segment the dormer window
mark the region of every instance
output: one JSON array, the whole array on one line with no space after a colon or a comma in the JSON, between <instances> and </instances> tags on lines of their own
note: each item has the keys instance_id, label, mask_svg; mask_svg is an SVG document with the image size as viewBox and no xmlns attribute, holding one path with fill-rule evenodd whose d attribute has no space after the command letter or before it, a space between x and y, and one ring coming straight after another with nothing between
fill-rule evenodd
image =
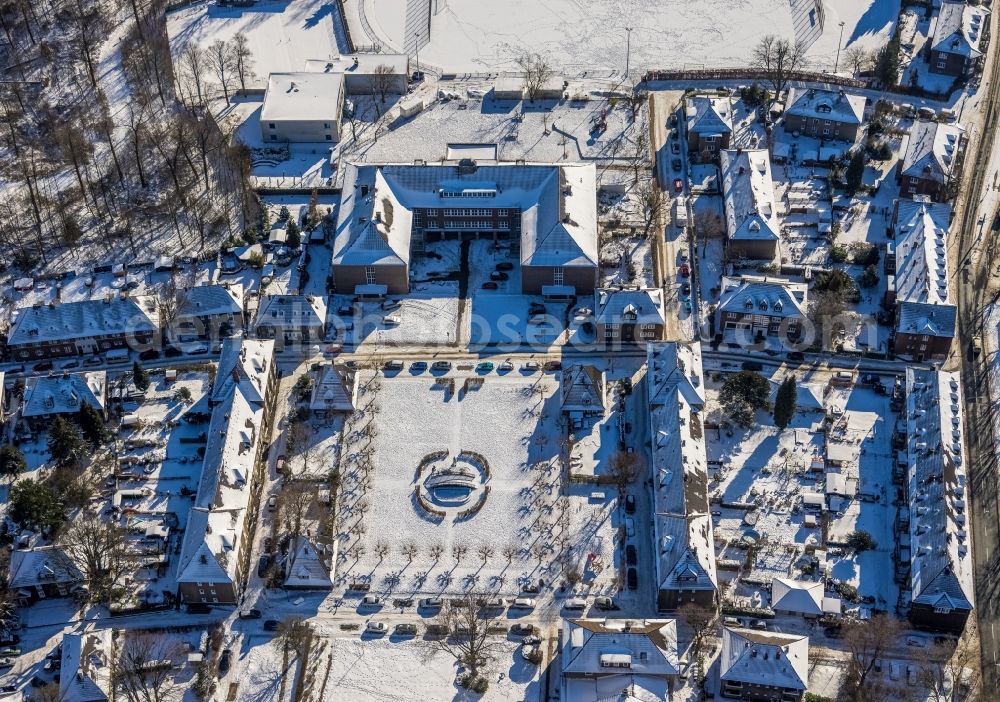
<instances>
[{"instance_id":1,"label":"dormer window","mask_svg":"<svg viewBox=\"0 0 1000 702\"><path fill-rule=\"evenodd\" d=\"M817 113L826 114L824 113L829 113L833 110L830 105L825 103L817 106Z\"/></svg>"}]
</instances>

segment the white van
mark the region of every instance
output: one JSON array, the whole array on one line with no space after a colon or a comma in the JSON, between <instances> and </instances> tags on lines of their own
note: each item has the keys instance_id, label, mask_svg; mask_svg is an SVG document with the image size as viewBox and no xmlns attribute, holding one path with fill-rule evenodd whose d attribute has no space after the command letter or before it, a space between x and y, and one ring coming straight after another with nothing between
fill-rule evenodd
<instances>
[{"instance_id":1,"label":"white van","mask_svg":"<svg viewBox=\"0 0 1000 702\"><path fill-rule=\"evenodd\" d=\"M679 227L686 227L688 223L686 198L683 196L678 196L675 201L675 209L674 222Z\"/></svg>"},{"instance_id":2,"label":"white van","mask_svg":"<svg viewBox=\"0 0 1000 702\"><path fill-rule=\"evenodd\" d=\"M524 609L534 609L535 605L535 601L533 598L523 597L519 597L514 600L511 608Z\"/></svg>"},{"instance_id":3,"label":"white van","mask_svg":"<svg viewBox=\"0 0 1000 702\"><path fill-rule=\"evenodd\" d=\"M584 598L574 597L566 600L564 604L564 609L571 610L586 610L587 602Z\"/></svg>"}]
</instances>

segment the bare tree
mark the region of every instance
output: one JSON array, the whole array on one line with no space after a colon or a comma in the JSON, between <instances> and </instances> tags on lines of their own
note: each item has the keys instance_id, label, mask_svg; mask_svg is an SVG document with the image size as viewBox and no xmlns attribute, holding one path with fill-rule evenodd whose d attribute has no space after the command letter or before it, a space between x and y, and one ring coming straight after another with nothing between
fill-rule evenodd
<instances>
[{"instance_id":1,"label":"bare tree","mask_svg":"<svg viewBox=\"0 0 1000 702\"><path fill-rule=\"evenodd\" d=\"M527 98L532 102L538 98L542 93L545 85L553 75L553 70L544 56L540 53L526 51L516 58L516 63L524 74L524 88Z\"/></svg>"},{"instance_id":2,"label":"bare tree","mask_svg":"<svg viewBox=\"0 0 1000 702\"><path fill-rule=\"evenodd\" d=\"M624 495L629 485L633 483L639 476L639 462L636 454L618 450L613 453L609 460L609 473L617 486L620 497Z\"/></svg>"},{"instance_id":3,"label":"bare tree","mask_svg":"<svg viewBox=\"0 0 1000 702\"><path fill-rule=\"evenodd\" d=\"M436 561L440 560L440 558L443 554L445 548L440 544L435 544L430 547L429 552L432 558Z\"/></svg>"},{"instance_id":4,"label":"bare tree","mask_svg":"<svg viewBox=\"0 0 1000 702\"><path fill-rule=\"evenodd\" d=\"M845 64L852 67L852 75L856 75L860 73L868 60L868 54L865 49L857 45L848 48L844 53Z\"/></svg>"},{"instance_id":5,"label":"bare tree","mask_svg":"<svg viewBox=\"0 0 1000 702\"><path fill-rule=\"evenodd\" d=\"M294 422L288 429L287 440L288 451L299 456L302 462L302 468L303 474L307 474L317 450L316 446L312 439L313 433L311 419L305 419Z\"/></svg>"},{"instance_id":6,"label":"bare tree","mask_svg":"<svg viewBox=\"0 0 1000 702\"><path fill-rule=\"evenodd\" d=\"M185 652L179 640L164 632L140 631L126 631L120 640L115 662L112 681L115 688L129 702L162 702L172 697L176 689L174 665L183 659Z\"/></svg>"},{"instance_id":7,"label":"bare tree","mask_svg":"<svg viewBox=\"0 0 1000 702\"><path fill-rule=\"evenodd\" d=\"M706 209L698 211L693 215L693 226L694 234L697 240L703 241L720 238L725 234L725 223L722 217L715 211Z\"/></svg>"},{"instance_id":8,"label":"bare tree","mask_svg":"<svg viewBox=\"0 0 1000 702\"><path fill-rule=\"evenodd\" d=\"M392 91L396 80L391 66L384 64L379 64L375 68L370 80L373 96L377 96L381 103L385 103L387 95Z\"/></svg>"},{"instance_id":9,"label":"bare tree","mask_svg":"<svg viewBox=\"0 0 1000 702\"><path fill-rule=\"evenodd\" d=\"M208 47L206 55L208 63L214 75L218 81L224 93L226 104L230 105L230 86L236 72L236 68L229 45L224 40L217 40Z\"/></svg>"},{"instance_id":10,"label":"bare tree","mask_svg":"<svg viewBox=\"0 0 1000 702\"><path fill-rule=\"evenodd\" d=\"M83 574L89 584L90 596L93 601L110 604L118 588L123 584L125 576L134 572L137 560L129 545L128 531L123 527L90 514L82 514L61 533L57 543L61 551Z\"/></svg>"},{"instance_id":11,"label":"bare tree","mask_svg":"<svg viewBox=\"0 0 1000 702\"><path fill-rule=\"evenodd\" d=\"M401 553L408 559L408 563L412 563L418 553L418 548L415 542L407 541L401 548Z\"/></svg>"},{"instance_id":12,"label":"bare tree","mask_svg":"<svg viewBox=\"0 0 1000 702\"><path fill-rule=\"evenodd\" d=\"M850 654L844 685L844 691L848 699L859 702L875 699L876 691L872 688L880 683L879 676L868 678L877 661L885 655L895 644L901 629L899 621L890 615L877 614L867 621L850 621L843 626L845 644Z\"/></svg>"},{"instance_id":13,"label":"bare tree","mask_svg":"<svg viewBox=\"0 0 1000 702\"><path fill-rule=\"evenodd\" d=\"M192 42L182 52L179 63L181 69L180 74L194 90L194 95L197 99L197 105L201 106L205 104L205 99L203 77L207 69L208 60L205 51Z\"/></svg>"},{"instance_id":14,"label":"bare tree","mask_svg":"<svg viewBox=\"0 0 1000 702\"><path fill-rule=\"evenodd\" d=\"M483 544L477 548L477 553L482 560L485 565L493 556L495 552L493 547L487 544Z\"/></svg>"},{"instance_id":15,"label":"bare tree","mask_svg":"<svg viewBox=\"0 0 1000 702\"><path fill-rule=\"evenodd\" d=\"M431 640L431 644L434 649L447 653L468 669L469 673L466 684L471 685L479 676L495 659L502 646L503 638L490 635L490 629L497 625L496 614L491 614L492 610L485 609L478 603L488 598L482 594L468 593L461 597L447 600L437 620L439 624L443 625L454 635L441 637Z\"/></svg>"},{"instance_id":16,"label":"bare tree","mask_svg":"<svg viewBox=\"0 0 1000 702\"><path fill-rule=\"evenodd\" d=\"M389 544L383 541L380 541L375 544L373 551L380 561L381 562L389 552L390 549Z\"/></svg>"},{"instance_id":17,"label":"bare tree","mask_svg":"<svg viewBox=\"0 0 1000 702\"><path fill-rule=\"evenodd\" d=\"M920 664L920 686L929 692L929 699L935 702L960 702L977 699L982 686L982 676L980 666L980 652L968 630L957 642L936 643Z\"/></svg>"},{"instance_id":18,"label":"bare tree","mask_svg":"<svg viewBox=\"0 0 1000 702\"><path fill-rule=\"evenodd\" d=\"M232 62L235 72L240 83L241 90L246 91L246 81L253 78L253 55L249 48L249 44L247 36L242 32L238 32L233 38L231 46L232 58Z\"/></svg>"},{"instance_id":19,"label":"bare tree","mask_svg":"<svg viewBox=\"0 0 1000 702\"><path fill-rule=\"evenodd\" d=\"M460 563L468 551L468 547L463 545L455 545L452 550L452 554L456 563L456 564Z\"/></svg>"},{"instance_id":20,"label":"bare tree","mask_svg":"<svg viewBox=\"0 0 1000 702\"><path fill-rule=\"evenodd\" d=\"M317 489L307 481L288 481L279 493L277 503L277 520L289 538L290 545L289 552L288 569L290 573L298 551L298 542L305 532L305 521L317 498Z\"/></svg>"},{"instance_id":21,"label":"bare tree","mask_svg":"<svg viewBox=\"0 0 1000 702\"><path fill-rule=\"evenodd\" d=\"M686 621L693 631L693 637L691 645L691 659L697 659L705 635L709 633L712 625L715 621L717 614L714 607L706 607L693 602L688 602L679 607L677 611L678 616Z\"/></svg>"},{"instance_id":22,"label":"bare tree","mask_svg":"<svg viewBox=\"0 0 1000 702\"><path fill-rule=\"evenodd\" d=\"M804 62L806 48L804 44L770 34L763 37L754 50L751 62L751 68L761 73L772 88L776 99L780 96L789 82L790 76L801 68Z\"/></svg>"},{"instance_id":23,"label":"bare tree","mask_svg":"<svg viewBox=\"0 0 1000 702\"><path fill-rule=\"evenodd\" d=\"M291 617L279 622L277 630L277 638L284 648L290 655L289 659L291 662L304 655L307 650L313 632L311 626L300 617Z\"/></svg>"},{"instance_id":24,"label":"bare tree","mask_svg":"<svg viewBox=\"0 0 1000 702\"><path fill-rule=\"evenodd\" d=\"M659 222L665 211L666 199L658 183L652 178L647 178L639 181L637 189L638 198L641 206L644 224L644 234L648 237L654 224Z\"/></svg>"},{"instance_id":25,"label":"bare tree","mask_svg":"<svg viewBox=\"0 0 1000 702\"><path fill-rule=\"evenodd\" d=\"M505 559L509 565L517 554L519 550L517 546L511 544L505 545L502 550L502 554Z\"/></svg>"}]
</instances>

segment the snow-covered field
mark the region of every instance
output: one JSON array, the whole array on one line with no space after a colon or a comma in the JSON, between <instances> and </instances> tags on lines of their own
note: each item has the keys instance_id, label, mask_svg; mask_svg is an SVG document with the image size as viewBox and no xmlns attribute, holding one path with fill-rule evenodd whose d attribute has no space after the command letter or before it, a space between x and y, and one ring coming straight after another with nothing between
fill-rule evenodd
<instances>
[{"instance_id":1,"label":"snow-covered field","mask_svg":"<svg viewBox=\"0 0 1000 702\"><path fill-rule=\"evenodd\" d=\"M516 57L525 50L546 53L561 70L575 72L625 71L630 27L630 68L656 67L661 68L736 66L744 64L762 35L773 33L801 41L809 47L809 58L817 67L832 70L840 34L839 22L844 22L843 44L873 48L884 42L893 29L899 8L899 0L841 0L832 3L819 0L597 0L508 0L499 4L472 0L435 0L425 3L430 14L430 36L427 40L427 14L411 18L418 3L401 0L360 0L344 4L354 42L380 45L387 51L413 51L419 42L421 63L450 72L477 72L513 69Z\"/></svg>"},{"instance_id":2,"label":"snow-covered field","mask_svg":"<svg viewBox=\"0 0 1000 702\"><path fill-rule=\"evenodd\" d=\"M404 699L426 702L451 702L455 700L511 701L539 699L539 668L524 661L517 652L518 644L513 642L503 645L488 677L490 685L488 691L481 696L466 692L456 682L459 673L453 658L422 641L396 642L385 640L362 641L356 638L330 639L332 664L327 683L327 699L348 702L393 702Z\"/></svg>"}]
</instances>

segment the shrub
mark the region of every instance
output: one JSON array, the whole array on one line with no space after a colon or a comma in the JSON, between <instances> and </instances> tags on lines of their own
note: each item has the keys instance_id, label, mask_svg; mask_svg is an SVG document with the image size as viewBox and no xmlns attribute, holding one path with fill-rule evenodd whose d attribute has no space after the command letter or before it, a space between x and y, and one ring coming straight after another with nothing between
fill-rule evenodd
<instances>
[{"instance_id":1,"label":"shrub","mask_svg":"<svg viewBox=\"0 0 1000 702\"><path fill-rule=\"evenodd\" d=\"M831 260L835 263L845 263L848 259L849 253L846 247L838 245L834 245L831 249L829 255Z\"/></svg>"},{"instance_id":2,"label":"shrub","mask_svg":"<svg viewBox=\"0 0 1000 702\"><path fill-rule=\"evenodd\" d=\"M847 540L848 545L856 551L860 552L877 548L877 544L871 534L866 531L858 530L851 533Z\"/></svg>"}]
</instances>

